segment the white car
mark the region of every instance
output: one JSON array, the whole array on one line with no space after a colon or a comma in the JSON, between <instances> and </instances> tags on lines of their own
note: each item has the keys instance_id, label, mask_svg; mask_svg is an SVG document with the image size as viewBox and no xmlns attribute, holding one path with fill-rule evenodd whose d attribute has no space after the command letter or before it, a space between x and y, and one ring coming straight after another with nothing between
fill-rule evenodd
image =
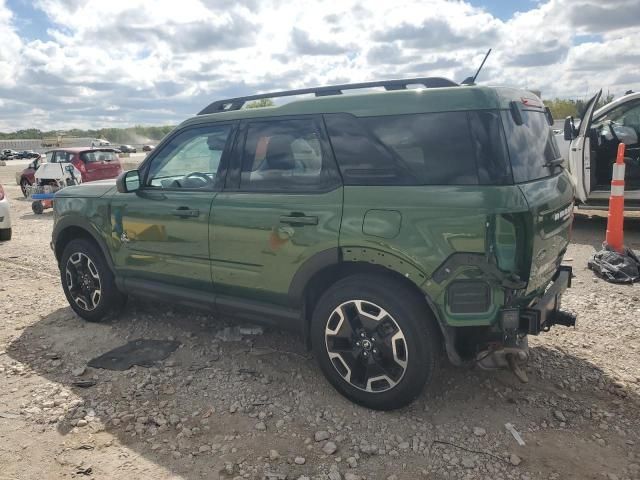
<instances>
[{"instance_id":1,"label":"white car","mask_svg":"<svg viewBox=\"0 0 640 480\"><path fill-rule=\"evenodd\" d=\"M7 200L3 187L0 183L0 241L7 241L11 239L12 232L8 198Z\"/></svg>"},{"instance_id":2,"label":"white car","mask_svg":"<svg viewBox=\"0 0 640 480\"><path fill-rule=\"evenodd\" d=\"M563 139L566 143L559 142L561 150L566 149L563 156L568 160L568 167L575 181L577 199L580 203L579 207L591 209L607 209L612 175L612 167L615 161L618 145L623 142L626 146L625 153L625 210L640 210L640 93L630 93L593 112L601 95L601 91L588 102L584 115L579 123L570 118L565 119Z\"/></svg>"}]
</instances>

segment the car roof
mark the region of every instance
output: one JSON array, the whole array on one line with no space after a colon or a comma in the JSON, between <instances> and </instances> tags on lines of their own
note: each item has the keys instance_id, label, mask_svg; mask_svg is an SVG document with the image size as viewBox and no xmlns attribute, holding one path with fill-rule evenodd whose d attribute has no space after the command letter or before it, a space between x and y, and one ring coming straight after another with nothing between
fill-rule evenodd
<instances>
[{"instance_id":1,"label":"car roof","mask_svg":"<svg viewBox=\"0 0 640 480\"><path fill-rule=\"evenodd\" d=\"M233 110L202 114L186 120L180 126L217 121L227 121L244 119L309 114L349 113L360 117L420 113L428 113L509 108L509 102L513 100L520 101L524 98L536 97L532 92L520 89L501 87L478 86L474 85L419 89L409 89L323 96L299 99L279 106Z\"/></svg>"}]
</instances>

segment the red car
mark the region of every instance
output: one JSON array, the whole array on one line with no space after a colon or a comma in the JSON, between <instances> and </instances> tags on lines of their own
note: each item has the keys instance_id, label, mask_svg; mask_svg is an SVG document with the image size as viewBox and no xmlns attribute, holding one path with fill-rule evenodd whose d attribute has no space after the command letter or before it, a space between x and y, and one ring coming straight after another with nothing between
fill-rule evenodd
<instances>
[{"instance_id":1,"label":"red car","mask_svg":"<svg viewBox=\"0 0 640 480\"><path fill-rule=\"evenodd\" d=\"M72 163L81 173L82 181L86 182L105 179L115 178L123 171L117 154L115 150L110 148L87 148L77 147L75 148L61 148L46 152L46 162L51 163ZM27 187L35 182L35 172L39 167L43 160L39 158L30 163L28 167L21 172L20 176L16 179L21 188L24 195L27 196Z\"/></svg>"}]
</instances>

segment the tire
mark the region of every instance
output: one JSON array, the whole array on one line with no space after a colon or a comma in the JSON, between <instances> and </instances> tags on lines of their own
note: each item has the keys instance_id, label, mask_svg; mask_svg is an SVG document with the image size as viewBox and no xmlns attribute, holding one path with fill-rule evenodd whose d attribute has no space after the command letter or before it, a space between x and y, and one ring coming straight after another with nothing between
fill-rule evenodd
<instances>
[{"instance_id":1,"label":"tire","mask_svg":"<svg viewBox=\"0 0 640 480\"><path fill-rule=\"evenodd\" d=\"M421 297L401 283L385 276L360 274L350 276L337 282L322 295L315 307L311 322L311 340L314 353L321 369L328 380L338 392L358 404L375 410L390 410L406 406L416 398L431 379L439 358L439 336L433 316ZM362 374L362 363L369 365L368 373Z\"/></svg>"},{"instance_id":2,"label":"tire","mask_svg":"<svg viewBox=\"0 0 640 480\"><path fill-rule=\"evenodd\" d=\"M26 179L22 179L20 183L20 187L23 195L25 198L28 197L28 192L27 190L30 185L31 187L31 183Z\"/></svg>"},{"instance_id":3,"label":"tire","mask_svg":"<svg viewBox=\"0 0 640 480\"><path fill-rule=\"evenodd\" d=\"M6 228L8 229L0 229L0 241L7 241L11 240L12 236L12 229L10 228Z\"/></svg>"},{"instance_id":4,"label":"tire","mask_svg":"<svg viewBox=\"0 0 640 480\"><path fill-rule=\"evenodd\" d=\"M37 201L33 201L31 205L33 213L37 215L43 214L44 210L44 206L42 202L39 200L35 200Z\"/></svg>"},{"instance_id":5,"label":"tire","mask_svg":"<svg viewBox=\"0 0 640 480\"><path fill-rule=\"evenodd\" d=\"M91 322L100 322L108 317L121 311L126 301L126 296L117 289L113 273L107 264L103 254L94 242L86 239L74 239L66 246L61 257L60 266L61 281L65 295L72 309L82 318Z\"/></svg>"}]
</instances>

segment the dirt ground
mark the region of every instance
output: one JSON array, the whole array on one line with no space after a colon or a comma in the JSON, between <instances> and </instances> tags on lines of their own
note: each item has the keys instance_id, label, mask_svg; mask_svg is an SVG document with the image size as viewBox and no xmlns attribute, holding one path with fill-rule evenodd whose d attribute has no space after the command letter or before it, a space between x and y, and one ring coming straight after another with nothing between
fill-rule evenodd
<instances>
[{"instance_id":1,"label":"dirt ground","mask_svg":"<svg viewBox=\"0 0 640 480\"><path fill-rule=\"evenodd\" d=\"M33 215L13 178L19 164L9 162L0 172L12 209L14 238L0 246L0 479L55 479L59 478L144 479L417 479L640 479L640 286L615 286L595 278L586 267L588 257L599 247L605 228L605 218L578 213L566 262L575 268L574 286L564 298L564 307L579 314L576 329L557 328L530 341L532 356L526 368L530 381L522 385L511 372L457 369L445 363L436 379L410 407L389 413L374 412L358 407L337 394L326 382L312 358L293 334L270 329L235 338L224 327L239 327L238 323L182 308L131 300L119 319L103 324L84 323L67 306L49 245L53 214ZM85 367L88 360L137 338L179 340L182 346L165 361L151 368L136 367L120 372ZM640 250L640 217L626 221L626 245ZM504 424L511 423L527 445L520 447ZM84 388L74 385L79 379L96 385Z\"/></svg>"}]
</instances>

